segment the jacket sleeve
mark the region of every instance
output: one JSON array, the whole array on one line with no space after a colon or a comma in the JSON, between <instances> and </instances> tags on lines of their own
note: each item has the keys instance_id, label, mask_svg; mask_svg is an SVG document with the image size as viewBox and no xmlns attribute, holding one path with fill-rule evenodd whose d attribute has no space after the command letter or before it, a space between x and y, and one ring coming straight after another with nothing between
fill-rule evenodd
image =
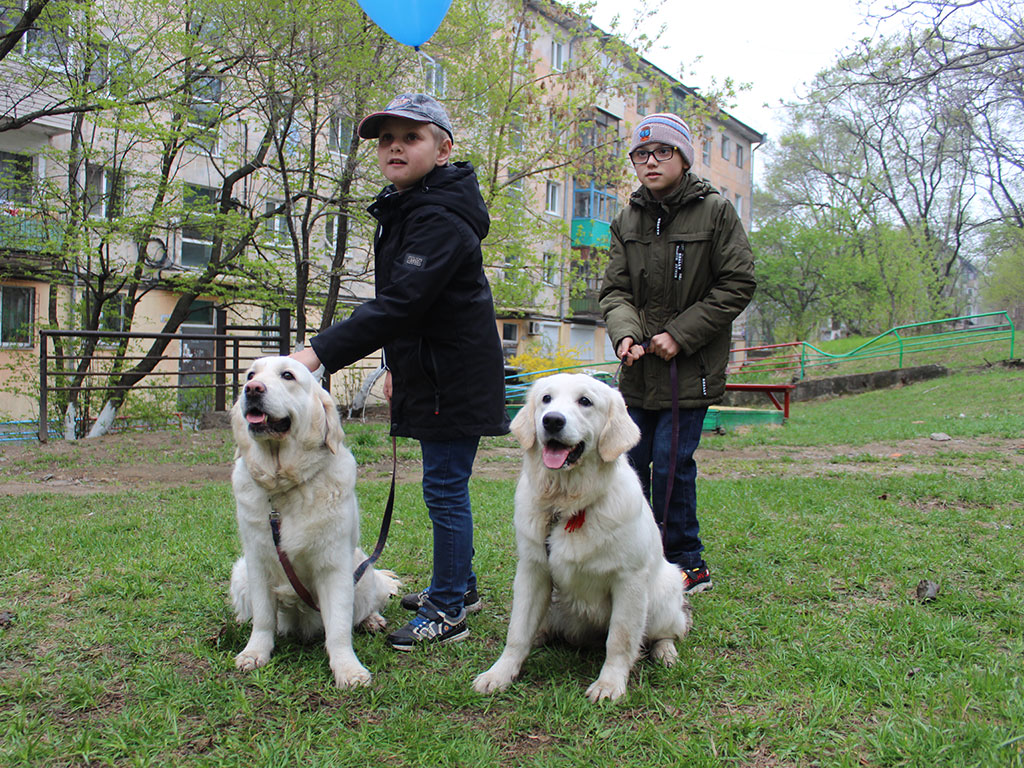
<instances>
[{"instance_id":1,"label":"jacket sleeve","mask_svg":"<svg viewBox=\"0 0 1024 768\"><path fill-rule=\"evenodd\" d=\"M403 240L396 250L389 283L379 286L375 298L357 307L349 317L333 325L313 338L310 343L327 370L332 372L363 358L400 336L415 331L419 322L434 304L465 260L479 243L478 238L460 218L436 207L425 207L411 214L405 223Z\"/></svg>"},{"instance_id":2,"label":"jacket sleeve","mask_svg":"<svg viewBox=\"0 0 1024 768\"><path fill-rule=\"evenodd\" d=\"M718 334L730 325L749 303L756 287L753 256L747 236L734 208L717 196L713 196L719 203L719 209L716 213L710 260L712 279L710 288L703 299L689 306L667 324L666 329L681 346L683 354L690 356L706 345Z\"/></svg>"},{"instance_id":3,"label":"jacket sleeve","mask_svg":"<svg viewBox=\"0 0 1024 768\"><path fill-rule=\"evenodd\" d=\"M624 247L615 220L610 227L610 254L599 298L600 306L607 328L608 334L616 351L621 340L628 336L638 342L644 339L642 324L633 290Z\"/></svg>"}]
</instances>

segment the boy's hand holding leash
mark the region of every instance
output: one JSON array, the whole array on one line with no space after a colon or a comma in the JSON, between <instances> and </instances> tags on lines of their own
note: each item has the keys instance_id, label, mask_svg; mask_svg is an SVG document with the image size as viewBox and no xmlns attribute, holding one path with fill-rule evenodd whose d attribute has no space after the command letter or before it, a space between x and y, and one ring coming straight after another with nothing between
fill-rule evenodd
<instances>
[{"instance_id":1,"label":"boy's hand holding leash","mask_svg":"<svg viewBox=\"0 0 1024 768\"><path fill-rule=\"evenodd\" d=\"M619 359L628 367L648 352L652 353L663 360L668 361L675 357L682 348L668 332L662 332L654 335L648 342L635 343L632 337L625 337L620 341L617 352Z\"/></svg>"}]
</instances>

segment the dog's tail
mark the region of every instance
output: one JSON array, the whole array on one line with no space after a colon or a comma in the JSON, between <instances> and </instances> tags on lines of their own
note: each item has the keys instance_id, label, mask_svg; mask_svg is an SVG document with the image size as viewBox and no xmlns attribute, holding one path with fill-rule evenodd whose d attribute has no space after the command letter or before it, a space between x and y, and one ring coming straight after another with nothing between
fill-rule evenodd
<instances>
[{"instance_id":1,"label":"dog's tail","mask_svg":"<svg viewBox=\"0 0 1024 768\"><path fill-rule=\"evenodd\" d=\"M239 557L233 565L229 591L236 618L239 623L243 623L252 619L252 612L246 564L244 557Z\"/></svg>"}]
</instances>

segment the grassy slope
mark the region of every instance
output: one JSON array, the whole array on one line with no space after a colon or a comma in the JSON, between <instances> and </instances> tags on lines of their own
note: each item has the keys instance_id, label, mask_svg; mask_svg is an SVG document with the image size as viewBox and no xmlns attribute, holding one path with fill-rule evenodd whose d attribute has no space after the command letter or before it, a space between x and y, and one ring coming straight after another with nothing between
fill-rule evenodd
<instances>
[{"instance_id":1,"label":"grassy slope","mask_svg":"<svg viewBox=\"0 0 1024 768\"><path fill-rule=\"evenodd\" d=\"M974 479L943 469L905 476L707 479L700 486L703 525L717 588L694 598L696 628L681 646L681 664L668 671L640 661L626 696L615 705L591 706L581 695L600 667L601 654L560 648L534 650L519 681L506 693L486 699L472 693L468 684L500 651L508 615L514 559L511 526L512 481L473 481L478 523L476 565L487 604L466 643L413 654L393 654L378 637L357 637L357 652L375 675L373 687L349 693L333 689L322 647L283 642L269 666L246 676L233 671L232 657L244 644L246 629L233 624L223 593L231 562L238 552L228 486L68 498L49 495L3 498L0 516L0 609L15 612L14 623L0 631L0 765L426 766L1021 765L1024 740L1021 535L1022 471L995 460ZM952 435L1021 436L1024 372L995 371L819 403L799 403L789 426L707 439L710 450L761 444L860 444L944 431ZM428 533L417 485L403 485L384 562L418 588L429 575ZM380 482L361 484L365 542L373 539L387 488ZM922 577L941 582L939 600L921 605L911 598ZM393 624L405 617L395 603L387 613ZM359 437L362 452L372 453L373 436Z\"/></svg>"}]
</instances>

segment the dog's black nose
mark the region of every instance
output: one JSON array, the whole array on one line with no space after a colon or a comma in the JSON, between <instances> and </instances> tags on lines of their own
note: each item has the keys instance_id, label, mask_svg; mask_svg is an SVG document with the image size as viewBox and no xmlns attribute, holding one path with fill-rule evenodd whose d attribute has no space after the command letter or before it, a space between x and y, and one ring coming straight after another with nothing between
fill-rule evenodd
<instances>
[{"instance_id":1,"label":"dog's black nose","mask_svg":"<svg viewBox=\"0 0 1024 768\"><path fill-rule=\"evenodd\" d=\"M542 423L544 428L548 433L555 434L559 433L566 425L566 419L562 414L555 412L551 412L544 415L542 419Z\"/></svg>"}]
</instances>

